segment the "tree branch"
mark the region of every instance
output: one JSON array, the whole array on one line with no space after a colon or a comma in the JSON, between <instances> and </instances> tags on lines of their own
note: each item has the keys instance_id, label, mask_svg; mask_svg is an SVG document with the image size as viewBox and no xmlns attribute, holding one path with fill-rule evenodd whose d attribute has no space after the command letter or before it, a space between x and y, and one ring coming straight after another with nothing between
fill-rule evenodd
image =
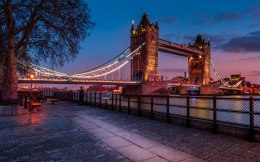
<instances>
[{"instance_id":1,"label":"tree branch","mask_svg":"<svg viewBox=\"0 0 260 162\"><path fill-rule=\"evenodd\" d=\"M39 7L42 5L43 1L43 0L34 8L34 10L31 15L29 20L25 28L24 27L24 31L23 35L17 45L17 49L20 49L21 47L23 48L27 46L29 42L30 41L26 41L29 39L29 36L31 32L36 21L35 18L36 18ZM19 58L20 57L18 54L15 56Z\"/></svg>"},{"instance_id":2,"label":"tree branch","mask_svg":"<svg viewBox=\"0 0 260 162\"><path fill-rule=\"evenodd\" d=\"M14 39L15 24L13 15L13 11L11 3L9 0L5 0L4 2L5 14L7 18L8 38L8 47L11 48L15 48Z\"/></svg>"}]
</instances>

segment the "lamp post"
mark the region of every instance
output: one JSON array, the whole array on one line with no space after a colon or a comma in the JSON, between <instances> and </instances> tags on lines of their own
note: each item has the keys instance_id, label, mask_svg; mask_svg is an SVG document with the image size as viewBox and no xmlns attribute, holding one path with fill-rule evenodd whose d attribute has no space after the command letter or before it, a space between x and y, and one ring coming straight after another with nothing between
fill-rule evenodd
<instances>
[{"instance_id":1,"label":"lamp post","mask_svg":"<svg viewBox=\"0 0 260 162\"><path fill-rule=\"evenodd\" d=\"M32 99L32 79L34 78L34 74L32 72L29 76L29 77L31 80L31 86L30 95Z\"/></svg>"}]
</instances>

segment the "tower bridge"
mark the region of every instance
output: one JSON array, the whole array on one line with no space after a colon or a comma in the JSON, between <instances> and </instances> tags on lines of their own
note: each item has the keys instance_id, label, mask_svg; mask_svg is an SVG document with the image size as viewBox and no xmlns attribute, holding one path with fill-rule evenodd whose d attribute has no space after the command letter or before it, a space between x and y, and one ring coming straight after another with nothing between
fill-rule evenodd
<instances>
[{"instance_id":1,"label":"tower bridge","mask_svg":"<svg viewBox=\"0 0 260 162\"><path fill-rule=\"evenodd\" d=\"M205 85L209 83L210 79L210 43L204 41L199 34L194 44L189 46L182 45L161 39L159 37L159 26L157 20L154 25L154 23L150 23L148 16L145 12L140 22L136 29L133 23L131 29L131 46L137 46L145 42L145 48L141 50L139 54L135 56L131 62L131 79L133 80L148 81L150 75L158 75L158 51L167 52L165 53L180 55L188 58L189 80L190 83L200 82L201 85Z\"/></svg>"},{"instance_id":2,"label":"tower bridge","mask_svg":"<svg viewBox=\"0 0 260 162\"><path fill-rule=\"evenodd\" d=\"M152 89L153 85L149 86L150 76L158 76L158 51L181 56L186 57L188 61L189 81L190 85L195 83L198 85L203 86L208 84L210 80L210 67L213 67L214 72L217 76L223 86L233 88L229 84L222 79L216 68L210 58L211 58L210 42L206 42L199 34L194 43L195 44L183 45L161 39L159 35L159 27L158 22L152 23L149 20L148 16L145 12L140 22L137 27L133 22L130 31L130 46L120 54L105 63L87 71L73 74L68 74L48 69L32 63L22 61L18 62L25 67L29 67L29 69L37 74L36 79L19 78L19 83L31 83L29 82L39 83L74 84L97 84L124 85L133 86L142 89L142 83L146 89ZM127 69L129 76L122 79L123 68L127 67L128 64L130 69ZM113 77L117 72L118 79L113 79ZM160 88L161 84L156 84L156 88ZM107 79L109 75L112 76L112 79ZM167 87L167 85L163 84L161 85ZM136 93L143 93L139 91Z\"/></svg>"}]
</instances>

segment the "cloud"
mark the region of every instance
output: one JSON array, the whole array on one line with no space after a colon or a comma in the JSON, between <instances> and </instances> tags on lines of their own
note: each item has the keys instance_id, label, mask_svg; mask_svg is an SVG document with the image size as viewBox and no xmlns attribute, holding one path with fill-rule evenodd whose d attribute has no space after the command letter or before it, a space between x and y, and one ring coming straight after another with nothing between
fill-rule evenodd
<instances>
[{"instance_id":1,"label":"cloud","mask_svg":"<svg viewBox=\"0 0 260 162\"><path fill-rule=\"evenodd\" d=\"M180 39L180 36L176 34L172 33L168 33L170 34L162 34L160 37L164 39L169 40L173 39L178 40Z\"/></svg>"},{"instance_id":2,"label":"cloud","mask_svg":"<svg viewBox=\"0 0 260 162\"><path fill-rule=\"evenodd\" d=\"M230 39L230 40L223 44L219 46L219 48L225 51L230 52L239 52L237 53L244 52L260 52L260 43L259 45L260 39L260 30L258 31L257 31L249 33L245 36L235 37Z\"/></svg>"},{"instance_id":3,"label":"cloud","mask_svg":"<svg viewBox=\"0 0 260 162\"><path fill-rule=\"evenodd\" d=\"M249 35L253 35L260 36L260 30L258 31L250 32Z\"/></svg>"},{"instance_id":4,"label":"cloud","mask_svg":"<svg viewBox=\"0 0 260 162\"><path fill-rule=\"evenodd\" d=\"M258 57L250 57L239 59L242 60L246 61L250 60L254 61L260 59L260 56L256 56Z\"/></svg>"},{"instance_id":5,"label":"cloud","mask_svg":"<svg viewBox=\"0 0 260 162\"><path fill-rule=\"evenodd\" d=\"M177 18L176 18L172 16L165 16L161 18L161 22L168 24L174 24L178 22Z\"/></svg>"},{"instance_id":6,"label":"cloud","mask_svg":"<svg viewBox=\"0 0 260 162\"><path fill-rule=\"evenodd\" d=\"M196 15L198 19L196 19L196 23L216 23L224 21L229 21L238 20L244 17L243 16L241 13L237 12L227 12L225 13L220 13L214 16L209 16L203 13L197 13Z\"/></svg>"},{"instance_id":7,"label":"cloud","mask_svg":"<svg viewBox=\"0 0 260 162\"><path fill-rule=\"evenodd\" d=\"M236 12L233 12L229 13L221 13L218 15L214 17L215 21L225 21L228 20L226 21L235 20L242 18L242 15L240 13Z\"/></svg>"},{"instance_id":8,"label":"cloud","mask_svg":"<svg viewBox=\"0 0 260 162\"><path fill-rule=\"evenodd\" d=\"M260 76L260 71L252 71L253 75L258 76Z\"/></svg>"},{"instance_id":9,"label":"cloud","mask_svg":"<svg viewBox=\"0 0 260 162\"><path fill-rule=\"evenodd\" d=\"M220 34L215 34L203 33L201 34L204 40L206 41L210 41L211 45L215 46L213 47L217 46L222 43L228 40L229 36L230 35ZM195 40L197 36L198 35L185 35L183 38L186 40L191 42L192 45Z\"/></svg>"},{"instance_id":10,"label":"cloud","mask_svg":"<svg viewBox=\"0 0 260 162\"><path fill-rule=\"evenodd\" d=\"M211 17L203 13L200 12L195 14L197 18L195 22L196 23L200 24L201 23L209 22L211 19Z\"/></svg>"},{"instance_id":11,"label":"cloud","mask_svg":"<svg viewBox=\"0 0 260 162\"><path fill-rule=\"evenodd\" d=\"M256 3L258 4L255 4L248 8L248 10L247 10L250 14L253 19L260 19L260 3Z\"/></svg>"},{"instance_id":12,"label":"cloud","mask_svg":"<svg viewBox=\"0 0 260 162\"><path fill-rule=\"evenodd\" d=\"M255 28L260 26L260 23L255 23L257 24L253 24L249 25L249 28Z\"/></svg>"}]
</instances>

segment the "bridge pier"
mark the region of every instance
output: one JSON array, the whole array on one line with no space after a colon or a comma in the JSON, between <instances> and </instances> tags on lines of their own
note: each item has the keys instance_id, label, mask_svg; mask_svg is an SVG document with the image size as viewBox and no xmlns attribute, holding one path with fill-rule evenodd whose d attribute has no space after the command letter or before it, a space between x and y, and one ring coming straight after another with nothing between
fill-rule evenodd
<instances>
[{"instance_id":1,"label":"bridge pier","mask_svg":"<svg viewBox=\"0 0 260 162\"><path fill-rule=\"evenodd\" d=\"M200 94L205 95L213 95L221 93L220 92L220 90L219 85L201 85L200 88Z\"/></svg>"}]
</instances>

